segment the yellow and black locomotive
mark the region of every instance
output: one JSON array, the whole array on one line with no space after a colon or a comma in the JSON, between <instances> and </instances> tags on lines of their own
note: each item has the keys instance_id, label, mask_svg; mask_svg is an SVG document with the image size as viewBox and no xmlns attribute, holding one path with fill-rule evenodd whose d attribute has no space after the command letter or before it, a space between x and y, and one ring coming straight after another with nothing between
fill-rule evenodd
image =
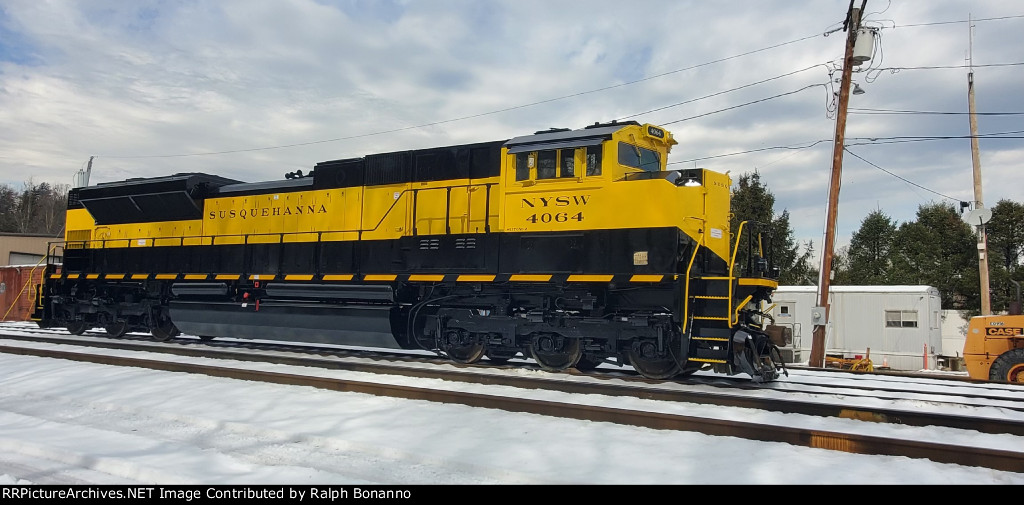
<instances>
[{"instance_id":1,"label":"yellow and black locomotive","mask_svg":"<svg viewBox=\"0 0 1024 505\"><path fill-rule=\"evenodd\" d=\"M666 170L667 155L676 142L668 131L652 125L627 122L592 125L579 130L555 129L502 141L370 155L319 163L307 174L295 172L278 181L246 183L196 172L102 184L71 190L61 265L50 264L35 316L41 326L65 327L74 335L99 326L115 337L130 331L148 331L163 341L183 332L204 338L223 337L281 340L438 351L459 362L506 361L521 354L548 370L585 369L607 362L630 365L648 378L664 379L706 368L727 374L746 373L758 381L773 381L784 368L761 309L777 285L777 273L763 253L767 235L746 225L730 231L730 177L703 169Z\"/></svg>"}]
</instances>

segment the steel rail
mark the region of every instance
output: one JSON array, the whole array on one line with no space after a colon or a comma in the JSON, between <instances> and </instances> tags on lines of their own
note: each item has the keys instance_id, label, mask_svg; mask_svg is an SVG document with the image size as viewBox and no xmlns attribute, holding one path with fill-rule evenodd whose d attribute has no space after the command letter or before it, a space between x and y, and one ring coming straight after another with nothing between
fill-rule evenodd
<instances>
[{"instance_id":1,"label":"steel rail","mask_svg":"<svg viewBox=\"0 0 1024 505\"><path fill-rule=\"evenodd\" d=\"M13 354L62 359L117 366L124 366L164 371L202 374L209 376L368 394L414 400L422 400L588 421L613 423L657 429L698 432L706 435L735 437L758 441L786 443L799 446L862 454L923 458L942 463L957 464L1014 472L1024 472L1024 452L1020 452L947 444L905 440L866 435L704 418L691 416L521 398L349 380L198 364L6 346L0 346L0 351Z\"/></svg>"},{"instance_id":2,"label":"steel rail","mask_svg":"<svg viewBox=\"0 0 1024 505\"><path fill-rule=\"evenodd\" d=\"M438 379L485 385L503 385L523 389L532 389L577 394L591 394L753 409L775 412L914 426L938 426L975 431L991 434L1006 434L1024 436L1024 421L877 407L859 407L846 404L832 404L794 399L771 398L730 394L728 390L715 392L668 389L648 379L618 377L625 385L610 384L605 380L598 382L569 381L558 379L487 373L493 366L481 368L444 361L444 368L429 368L382 362L352 361L319 357L271 355L245 351L160 345L156 343L113 342L104 340L91 345L102 348L159 353L183 356L269 363L401 376L428 379ZM67 340L58 337L45 340L52 343L67 344ZM0 345L0 352L15 348ZM23 337L4 337L16 340ZM24 340L39 340L25 337Z\"/></svg>"}]
</instances>

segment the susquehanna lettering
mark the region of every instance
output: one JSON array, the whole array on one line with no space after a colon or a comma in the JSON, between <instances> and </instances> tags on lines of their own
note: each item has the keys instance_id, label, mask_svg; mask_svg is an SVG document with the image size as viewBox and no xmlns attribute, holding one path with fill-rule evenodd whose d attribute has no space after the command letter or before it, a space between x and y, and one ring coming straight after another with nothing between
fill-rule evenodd
<instances>
[{"instance_id":1,"label":"susquehanna lettering","mask_svg":"<svg viewBox=\"0 0 1024 505\"><path fill-rule=\"evenodd\" d=\"M328 211L324 204L317 205L312 205L282 206L234 210L228 210L210 211L208 214L208 219L242 219L297 215L309 215L325 213Z\"/></svg>"}]
</instances>

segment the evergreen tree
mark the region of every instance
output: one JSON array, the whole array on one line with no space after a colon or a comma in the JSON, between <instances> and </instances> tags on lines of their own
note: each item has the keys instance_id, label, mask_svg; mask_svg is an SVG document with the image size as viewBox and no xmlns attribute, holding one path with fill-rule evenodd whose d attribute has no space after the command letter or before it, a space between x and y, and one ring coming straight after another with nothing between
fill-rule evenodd
<instances>
[{"instance_id":1,"label":"evergreen tree","mask_svg":"<svg viewBox=\"0 0 1024 505\"><path fill-rule=\"evenodd\" d=\"M731 228L736 234L742 221L760 223L762 230L771 232L771 238L767 244L762 243L766 254L780 270L779 283L785 285L812 285L817 282L810 261L813 248L811 243L806 244L802 253L800 245L796 242L789 218L788 210L784 210L778 215L774 214L775 197L761 181L759 173L755 172L740 176L733 191L731 201ZM746 265L747 255L742 242L737 257L737 264ZM740 240L747 240L744 235Z\"/></svg>"},{"instance_id":2,"label":"evergreen tree","mask_svg":"<svg viewBox=\"0 0 1024 505\"><path fill-rule=\"evenodd\" d=\"M0 185L0 232L18 232L16 212L18 204L18 193L8 185Z\"/></svg>"},{"instance_id":3,"label":"evergreen tree","mask_svg":"<svg viewBox=\"0 0 1024 505\"><path fill-rule=\"evenodd\" d=\"M896 223L887 215L879 210L870 212L863 220L859 229L853 234L847 253L849 283L855 285L883 285L892 284L891 273L892 257L897 231Z\"/></svg>"},{"instance_id":4,"label":"evergreen tree","mask_svg":"<svg viewBox=\"0 0 1024 505\"><path fill-rule=\"evenodd\" d=\"M1024 205L1006 199L1000 200L992 210L992 218L986 226L990 276L991 307L993 311L1007 310L1010 302L1017 300L1017 288L1010 280L1024 284L1024 269L1021 269L1021 264L1024 259Z\"/></svg>"},{"instance_id":5,"label":"evergreen tree","mask_svg":"<svg viewBox=\"0 0 1024 505\"><path fill-rule=\"evenodd\" d=\"M919 206L916 221L902 224L898 229L892 255L891 284L930 285L940 290L943 308L977 310L980 304L979 276L975 233L961 218L951 204L934 203Z\"/></svg>"}]
</instances>

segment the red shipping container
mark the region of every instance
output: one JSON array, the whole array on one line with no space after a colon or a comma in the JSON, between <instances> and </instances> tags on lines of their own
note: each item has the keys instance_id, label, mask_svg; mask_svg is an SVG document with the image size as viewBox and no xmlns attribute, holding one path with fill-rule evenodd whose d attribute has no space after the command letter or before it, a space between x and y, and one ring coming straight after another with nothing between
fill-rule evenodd
<instances>
[{"instance_id":1,"label":"red shipping container","mask_svg":"<svg viewBox=\"0 0 1024 505\"><path fill-rule=\"evenodd\" d=\"M29 321L39 299L39 286L42 282L45 265L34 266L22 266L0 266L0 316L2 321Z\"/></svg>"}]
</instances>

